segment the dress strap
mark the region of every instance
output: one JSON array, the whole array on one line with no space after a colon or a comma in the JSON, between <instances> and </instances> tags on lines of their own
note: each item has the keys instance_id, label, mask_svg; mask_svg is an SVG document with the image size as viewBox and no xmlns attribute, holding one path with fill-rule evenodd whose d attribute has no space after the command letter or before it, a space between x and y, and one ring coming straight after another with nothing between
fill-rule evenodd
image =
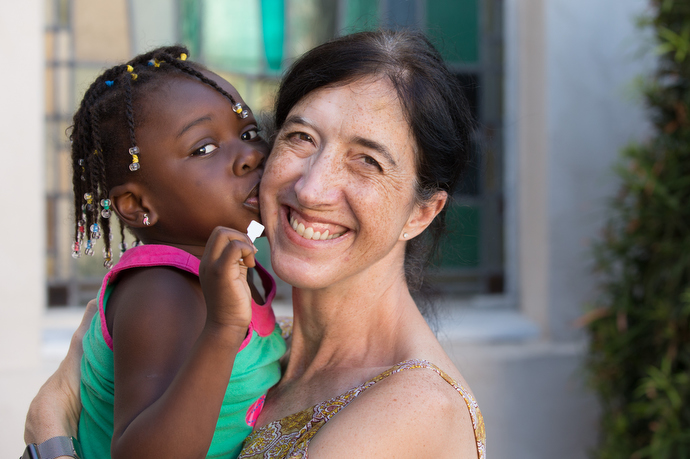
<instances>
[{"instance_id":1,"label":"dress strap","mask_svg":"<svg viewBox=\"0 0 690 459\"><path fill-rule=\"evenodd\" d=\"M438 367L426 360L416 359L412 359L401 362L390 369L373 379L381 380L393 374L410 369L420 369L420 368L432 370L440 376L455 389L463 398L469 411L470 416L473 424L479 459L485 459L486 455L486 436L485 427L482 414L474 397L469 390L460 384Z\"/></svg>"},{"instance_id":2,"label":"dress strap","mask_svg":"<svg viewBox=\"0 0 690 459\"><path fill-rule=\"evenodd\" d=\"M430 369L439 375L462 395L468 408L473 423L478 459L486 459L484 422L476 402L470 392L433 364L425 360L406 360L388 369L382 373L359 385L337 396L306 409L265 425L252 432L245 442L244 448L238 458L245 459L255 459L268 457L285 458L298 458L303 459L308 457L308 447L311 440L323 425L355 399L360 394L380 381L394 374L411 369Z\"/></svg>"}]
</instances>

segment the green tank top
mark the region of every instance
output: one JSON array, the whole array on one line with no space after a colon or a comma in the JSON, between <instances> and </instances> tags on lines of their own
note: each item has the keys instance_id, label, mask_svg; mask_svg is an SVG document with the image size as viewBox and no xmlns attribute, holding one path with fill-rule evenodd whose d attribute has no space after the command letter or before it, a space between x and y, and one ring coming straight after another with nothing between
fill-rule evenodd
<instances>
[{"instance_id":1,"label":"green tank top","mask_svg":"<svg viewBox=\"0 0 690 459\"><path fill-rule=\"evenodd\" d=\"M146 245L128 250L117 264L105 277L98 295L99 308L83 341L84 353L81 365L81 392L82 410L79 423L79 438L85 459L97 459L110 458L110 448L113 431L114 369L112 343L105 321L105 306L113 288L112 283L119 272L134 267L159 266L172 266L198 275L199 260L185 252L168 246ZM250 433L261 410L266 393L280 378L279 358L285 353L286 347L270 305L275 294L275 282L261 266L256 267L266 293L266 304L258 305L252 301L252 321L248 335L237 354L211 445L207 454L208 458L234 458L239 454L244 440Z\"/></svg>"}]
</instances>

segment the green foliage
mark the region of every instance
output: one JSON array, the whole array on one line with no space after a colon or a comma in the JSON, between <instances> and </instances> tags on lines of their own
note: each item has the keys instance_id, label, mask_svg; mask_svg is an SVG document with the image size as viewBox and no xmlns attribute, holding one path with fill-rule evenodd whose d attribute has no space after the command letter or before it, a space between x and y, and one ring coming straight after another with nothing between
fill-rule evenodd
<instances>
[{"instance_id":1,"label":"green foliage","mask_svg":"<svg viewBox=\"0 0 690 459\"><path fill-rule=\"evenodd\" d=\"M594 456L601 459L690 458L690 119L690 0L656 0L653 16L640 23L653 29L658 41L658 67L643 88L656 134L645 143L628 146L624 151L617 171L622 181L620 193L612 202L610 219L595 250L596 267L602 277L602 295L587 316L591 341L588 365L592 382L602 401L601 443Z\"/></svg>"}]
</instances>

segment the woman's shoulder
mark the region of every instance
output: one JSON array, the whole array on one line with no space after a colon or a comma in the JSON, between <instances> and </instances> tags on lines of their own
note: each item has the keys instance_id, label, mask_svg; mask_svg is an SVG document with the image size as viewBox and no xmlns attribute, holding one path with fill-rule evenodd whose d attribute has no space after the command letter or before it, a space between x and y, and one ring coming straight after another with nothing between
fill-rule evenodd
<instances>
[{"instance_id":1,"label":"woman's shoulder","mask_svg":"<svg viewBox=\"0 0 690 459\"><path fill-rule=\"evenodd\" d=\"M332 419L312 441L309 451L312 458L318 458L320 454L326 456L331 448L346 447L350 457L376 457L378 451L383 455L390 455L395 452L402 457L443 457L478 458L478 447L475 427L477 423L473 417L465 398L458 388L464 386L448 376L438 367L424 360L409 360L395 366L375 378L376 382L359 396L343 411ZM357 448L359 452L352 450L352 432L357 432ZM472 401L471 391L466 390Z\"/></svg>"}]
</instances>

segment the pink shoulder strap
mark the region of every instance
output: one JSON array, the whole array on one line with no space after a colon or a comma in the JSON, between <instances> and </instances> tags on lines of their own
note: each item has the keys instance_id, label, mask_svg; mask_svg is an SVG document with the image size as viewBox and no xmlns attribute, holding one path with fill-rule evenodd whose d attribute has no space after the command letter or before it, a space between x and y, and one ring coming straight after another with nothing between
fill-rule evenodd
<instances>
[{"instance_id":1,"label":"pink shoulder strap","mask_svg":"<svg viewBox=\"0 0 690 459\"><path fill-rule=\"evenodd\" d=\"M163 266L168 266L177 268L191 273L198 276L200 260L187 252L171 246L150 244L138 246L127 250L121 257L117 264L107 273L102 282L97 299L102 333L108 347L112 350L113 346L112 338L108 331L105 314L104 299L107 286L116 279L117 275L123 271L129 269L142 267Z\"/></svg>"},{"instance_id":2,"label":"pink shoulder strap","mask_svg":"<svg viewBox=\"0 0 690 459\"><path fill-rule=\"evenodd\" d=\"M151 244L134 247L126 251L115 266L107 273L102 282L97 299L99 311L102 334L107 345L112 351L113 347L112 338L108 330L105 315L104 300L106 287L115 280L118 274L125 270L134 268L160 266L167 266L177 268L191 273L198 276L200 260L187 252L172 246ZM257 262L255 269L260 278L262 286L266 294L265 302L262 306L252 300L252 318L247 336L241 345L241 351L250 341L255 330L260 337L266 337L273 333L276 324L275 317L271 304L276 294L276 284L271 275Z\"/></svg>"}]
</instances>

